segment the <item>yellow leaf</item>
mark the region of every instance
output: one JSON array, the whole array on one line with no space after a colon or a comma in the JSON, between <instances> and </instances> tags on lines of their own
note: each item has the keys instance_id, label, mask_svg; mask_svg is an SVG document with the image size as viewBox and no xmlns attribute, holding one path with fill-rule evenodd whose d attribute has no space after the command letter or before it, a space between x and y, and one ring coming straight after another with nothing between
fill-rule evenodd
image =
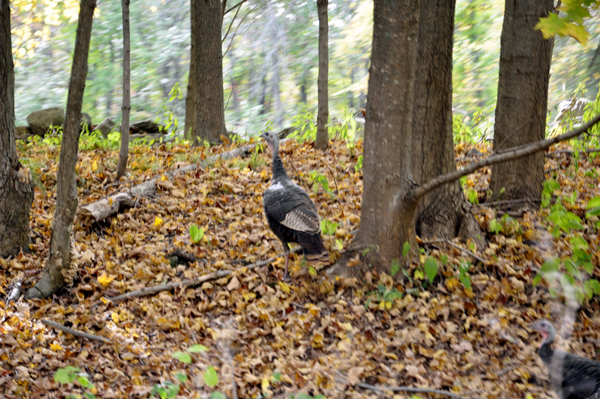
<instances>
[{"instance_id":1,"label":"yellow leaf","mask_svg":"<svg viewBox=\"0 0 600 399\"><path fill-rule=\"evenodd\" d=\"M117 276L107 276L106 273L103 273L102 275L98 277L98 281L103 287L107 287L115 278Z\"/></svg>"},{"instance_id":2,"label":"yellow leaf","mask_svg":"<svg viewBox=\"0 0 600 399\"><path fill-rule=\"evenodd\" d=\"M61 346L58 344L50 344L50 347L52 351L57 352L63 350L62 346Z\"/></svg>"},{"instance_id":3,"label":"yellow leaf","mask_svg":"<svg viewBox=\"0 0 600 399\"><path fill-rule=\"evenodd\" d=\"M160 217L156 217L155 220L154 225L155 227L159 227L162 223L163 221Z\"/></svg>"},{"instance_id":4,"label":"yellow leaf","mask_svg":"<svg viewBox=\"0 0 600 399\"><path fill-rule=\"evenodd\" d=\"M96 160L94 160L92 164L92 171L94 171L94 172L98 170L98 165Z\"/></svg>"},{"instance_id":5,"label":"yellow leaf","mask_svg":"<svg viewBox=\"0 0 600 399\"><path fill-rule=\"evenodd\" d=\"M263 391L264 391L268 388L270 384L268 379L266 378L265 377L262 381L261 386Z\"/></svg>"},{"instance_id":6,"label":"yellow leaf","mask_svg":"<svg viewBox=\"0 0 600 399\"><path fill-rule=\"evenodd\" d=\"M291 289L289 285L281 281L278 282L280 287L284 293L289 294Z\"/></svg>"},{"instance_id":7,"label":"yellow leaf","mask_svg":"<svg viewBox=\"0 0 600 399\"><path fill-rule=\"evenodd\" d=\"M116 312L112 312L111 315L112 320L116 323L119 323L120 319L119 320L119 316Z\"/></svg>"},{"instance_id":8,"label":"yellow leaf","mask_svg":"<svg viewBox=\"0 0 600 399\"><path fill-rule=\"evenodd\" d=\"M162 181L166 181L167 179L168 178L164 175L161 175L160 181L161 180Z\"/></svg>"}]
</instances>

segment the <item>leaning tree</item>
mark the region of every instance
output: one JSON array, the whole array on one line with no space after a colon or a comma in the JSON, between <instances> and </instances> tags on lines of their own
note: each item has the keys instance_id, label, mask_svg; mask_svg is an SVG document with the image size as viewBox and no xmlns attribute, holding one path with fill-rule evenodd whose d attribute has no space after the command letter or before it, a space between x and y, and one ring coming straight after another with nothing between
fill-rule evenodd
<instances>
[{"instance_id":1,"label":"leaning tree","mask_svg":"<svg viewBox=\"0 0 600 399\"><path fill-rule=\"evenodd\" d=\"M57 177L57 197L48 256L43 274L39 281L26 293L26 298L47 297L62 290L73 279L76 269L71 262L71 242L74 219L78 204L78 200L75 171L78 150L82 104L85 85L88 69L88 57L94 12L96 5L96 0L81 0L79 16L67 103L67 107Z\"/></svg>"},{"instance_id":2,"label":"leaning tree","mask_svg":"<svg viewBox=\"0 0 600 399\"><path fill-rule=\"evenodd\" d=\"M0 256L4 257L18 254L21 249L29 251L29 217L34 195L34 190L30 171L19 162L16 146L15 131L14 96L14 68L12 56L10 11L9 1L3 0L0 6Z\"/></svg>"}]
</instances>

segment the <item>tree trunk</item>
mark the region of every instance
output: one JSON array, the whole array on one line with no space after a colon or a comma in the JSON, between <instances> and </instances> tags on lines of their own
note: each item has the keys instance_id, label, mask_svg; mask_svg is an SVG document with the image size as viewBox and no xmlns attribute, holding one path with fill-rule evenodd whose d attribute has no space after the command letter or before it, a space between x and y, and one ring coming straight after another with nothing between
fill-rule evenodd
<instances>
[{"instance_id":1,"label":"tree trunk","mask_svg":"<svg viewBox=\"0 0 600 399\"><path fill-rule=\"evenodd\" d=\"M126 174L128 155L129 137L130 101L130 37L129 14L129 6L130 0L122 0L123 35L123 100L122 111L121 134L121 145L117 170L117 180Z\"/></svg>"},{"instance_id":2,"label":"tree trunk","mask_svg":"<svg viewBox=\"0 0 600 399\"><path fill-rule=\"evenodd\" d=\"M545 137L549 75L553 44L553 39L544 39L542 33L534 28L540 17L546 17L553 9L553 0L506 0L501 42L498 91L498 99L495 117L495 127L493 148L495 152L540 140ZM537 153L525 158L500 164L493 166L490 186L493 196L488 200L541 199L542 184L545 179L544 170L544 153ZM517 206L525 206L538 207L524 202Z\"/></svg>"},{"instance_id":3,"label":"tree trunk","mask_svg":"<svg viewBox=\"0 0 600 399\"><path fill-rule=\"evenodd\" d=\"M202 139L214 143L221 142L221 135L226 135L224 106L221 28L222 28L222 5L220 0L192 0L193 10L195 14L192 29L196 31L193 38L194 42L193 50L194 50L196 81L196 92L194 141L197 145Z\"/></svg>"},{"instance_id":4,"label":"tree trunk","mask_svg":"<svg viewBox=\"0 0 600 399\"><path fill-rule=\"evenodd\" d=\"M195 7L193 0L191 3L191 40L190 61L188 79L188 84L187 88L185 120L184 134L186 138L191 139L195 137L194 133L196 105L196 90L195 53L195 42L196 30L194 29L195 23L194 13Z\"/></svg>"},{"instance_id":5,"label":"tree trunk","mask_svg":"<svg viewBox=\"0 0 600 399\"><path fill-rule=\"evenodd\" d=\"M66 116L57 177L57 193L56 208L52 228L52 233L49 252L44 272L38 283L27 292L26 298L47 297L62 290L66 285L71 283L76 272L75 266L71 264L71 241L74 218L78 203L77 189L75 178L75 169L77 157L81 115L82 103L88 67L88 57L94 10L96 6L96 0L81 0L79 17L77 29L71 76L68 95Z\"/></svg>"},{"instance_id":6,"label":"tree trunk","mask_svg":"<svg viewBox=\"0 0 600 399\"><path fill-rule=\"evenodd\" d=\"M402 258L403 243L408 242L416 249L416 242L414 233L416 201L407 200L407 194L416 186L413 175L412 140L412 126L415 80L419 27L419 0L374 0L374 24L370 79L368 89L363 163L364 177L360 228L351 249L329 273L336 274L361 274L367 265L388 273L393 260ZM355 254L362 257L362 267L345 267L345 261Z\"/></svg>"},{"instance_id":7,"label":"tree trunk","mask_svg":"<svg viewBox=\"0 0 600 399\"><path fill-rule=\"evenodd\" d=\"M12 56L10 9L8 1L2 0L0 7L0 256L4 257L18 254L21 248L25 251L29 252L29 217L34 195L34 188L31 182L31 174L29 170L21 165L18 158L15 139L14 88L14 68Z\"/></svg>"},{"instance_id":8,"label":"tree trunk","mask_svg":"<svg viewBox=\"0 0 600 399\"><path fill-rule=\"evenodd\" d=\"M329 116L328 103L328 15L327 11L328 4L328 0L317 0L317 4L319 23L319 60L318 83L318 104L316 140L315 144L316 148L322 150L327 149L329 141L327 124Z\"/></svg>"},{"instance_id":9,"label":"tree trunk","mask_svg":"<svg viewBox=\"0 0 600 399\"><path fill-rule=\"evenodd\" d=\"M430 0L421 3L419 34L418 68L416 74L413 128L413 151L414 173L417 183L422 184L436 177L456 170L453 141L452 118L452 60L455 0ZM459 182L455 181L428 193L419 203L416 220L416 234L423 238L450 238L458 237L475 239L480 249L485 243L480 228L470 210Z\"/></svg>"}]
</instances>

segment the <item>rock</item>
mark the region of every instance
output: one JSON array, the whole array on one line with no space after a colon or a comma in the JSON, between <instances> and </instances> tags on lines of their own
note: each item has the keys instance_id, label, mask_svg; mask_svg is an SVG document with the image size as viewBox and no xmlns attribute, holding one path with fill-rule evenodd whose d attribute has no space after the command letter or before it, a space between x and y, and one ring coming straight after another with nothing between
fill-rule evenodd
<instances>
[{"instance_id":1,"label":"rock","mask_svg":"<svg viewBox=\"0 0 600 399\"><path fill-rule=\"evenodd\" d=\"M102 135L107 139L108 135L114 127L115 126L115 122L114 122L108 118L106 118L96 127L95 131L100 131Z\"/></svg>"},{"instance_id":2,"label":"rock","mask_svg":"<svg viewBox=\"0 0 600 399\"><path fill-rule=\"evenodd\" d=\"M24 138L32 134L31 133L31 132L27 126L17 126L15 129L15 134L17 138Z\"/></svg>"},{"instance_id":3,"label":"rock","mask_svg":"<svg viewBox=\"0 0 600 399\"><path fill-rule=\"evenodd\" d=\"M27 120L29 127L30 133L44 137L51 125L52 126L59 126L63 125L65 118L65 113L64 109L57 107L53 108L49 108L36 111L27 116Z\"/></svg>"},{"instance_id":4,"label":"rock","mask_svg":"<svg viewBox=\"0 0 600 399\"><path fill-rule=\"evenodd\" d=\"M81 123L80 121L81 127L81 133L89 133L91 128L92 122L91 116L90 115L86 113L82 113L81 116ZM86 130L85 125L87 125L87 129Z\"/></svg>"},{"instance_id":5,"label":"rock","mask_svg":"<svg viewBox=\"0 0 600 399\"><path fill-rule=\"evenodd\" d=\"M160 125L156 123L151 120L146 120L137 122L130 125L130 131L134 133L161 133L165 134L167 133L164 125Z\"/></svg>"}]
</instances>

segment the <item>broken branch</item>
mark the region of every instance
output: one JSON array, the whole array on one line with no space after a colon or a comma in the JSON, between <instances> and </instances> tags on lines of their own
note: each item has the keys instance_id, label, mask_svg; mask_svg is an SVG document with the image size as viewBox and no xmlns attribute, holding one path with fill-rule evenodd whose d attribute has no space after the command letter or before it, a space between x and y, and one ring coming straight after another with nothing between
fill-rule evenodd
<instances>
[{"instance_id":1,"label":"broken branch","mask_svg":"<svg viewBox=\"0 0 600 399\"><path fill-rule=\"evenodd\" d=\"M66 327L58 323L44 319L39 320L44 324L51 327L55 328L68 334L79 337L102 342L111 344L113 342L107 338L90 334L85 333Z\"/></svg>"},{"instance_id":2,"label":"broken branch","mask_svg":"<svg viewBox=\"0 0 600 399\"><path fill-rule=\"evenodd\" d=\"M139 297L150 295L176 288L183 288L191 286L195 286L207 281L217 279L228 276L234 272L233 270L222 270L214 272L192 279L186 279L179 282L144 288L140 290L130 292L110 298L107 298L114 303L130 298ZM274 257L261 261L255 263L245 267L250 270L267 265L285 254L285 252L279 254ZM302 247L297 247L290 251L292 253L296 253L300 251Z\"/></svg>"},{"instance_id":3,"label":"broken branch","mask_svg":"<svg viewBox=\"0 0 600 399\"><path fill-rule=\"evenodd\" d=\"M600 122L600 115L598 115L580 127L564 134L555 137L508 149L503 152L491 156L457 171L442 175L435 178L409 192L408 197L416 202L426 194L443 185L450 183L483 167L521 158L535 153L544 150L552 145L578 136L589 130L593 126Z\"/></svg>"}]
</instances>

